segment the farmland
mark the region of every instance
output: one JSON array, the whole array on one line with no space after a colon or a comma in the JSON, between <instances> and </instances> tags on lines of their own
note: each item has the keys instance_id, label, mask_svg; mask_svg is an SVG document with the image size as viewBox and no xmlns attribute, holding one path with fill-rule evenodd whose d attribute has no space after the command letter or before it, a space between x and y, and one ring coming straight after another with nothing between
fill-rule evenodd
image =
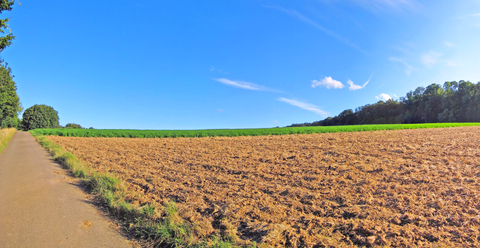
<instances>
[{"instance_id":1,"label":"farmland","mask_svg":"<svg viewBox=\"0 0 480 248\"><path fill-rule=\"evenodd\" d=\"M239 244L247 244L254 241L273 246L312 247L317 246L429 246L434 245L473 247L480 247L480 201L478 197L480 189L480 127L459 127L455 128L403 130L348 133L331 133L276 136L143 139L135 138L87 138L48 136L50 140L60 145L86 162L88 166L99 172L110 172L124 179L130 192L125 198L138 206L150 203L162 204L172 199L177 203L180 216L197 227L195 233L199 236L218 234L229 237Z\"/></svg>"},{"instance_id":2,"label":"farmland","mask_svg":"<svg viewBox=\"0 0 480 248\"><path fill-rule=\"evenodd\" d=\"M272 135L301 134L326 133L347 132L369 131L390 130L432 128L457 127L462 126L479 126L480 123L430 123L426 124L399 124L377 125L332 126L295 127L277 128L251 129L222 129L200 130L126 130L104 129L37 129L29 131L35 136L42 135L50 135L72 137L115 137L138 138L157 138L196 137L226 137L249 136Z\"/></svg>"}]
</instances>

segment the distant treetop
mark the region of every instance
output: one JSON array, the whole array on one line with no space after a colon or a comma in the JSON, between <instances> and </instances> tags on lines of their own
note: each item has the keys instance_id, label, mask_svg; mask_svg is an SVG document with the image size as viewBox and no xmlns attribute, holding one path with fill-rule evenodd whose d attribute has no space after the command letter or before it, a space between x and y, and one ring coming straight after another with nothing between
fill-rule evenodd
<instances>
[{"instance_id":1,"label":"distant treetop","mask_svg":"<svg viewBox=\"0 0 480 248\"><path fill-rule=\"evenodd\" d=\"M66 124L65 128L76 129L83 129L83 127L81 125L73 123L70 123Z\"/></svg>"},{"instance_id":2,"label":"distant treetop","mask_svg":"<svg viewBox=\"0 0 480 248\"><path fill-rule=\"evenodd\" d=\"M8 30L8 34L6 36L0 37L0 52L10 45L11 45L12 41L15 37L16 36L13 36L10 29L8 26L9 17L4 19L0 19L0 32L4 34L6 30ZM8 11L12 10L12 5L14 4L14 0L0 0L0 14L4 11Z\"/></svg>"},{"instance_id":3,"label":"distant treetop","mask_svg":"<svg viewBox=\"0 0 480 248\"><path fill-rule=\"evenodd\" d=\"M25 110L22 121L22 128L26 131L39 128L59 128L59 121L58 112L51 107L46 105L35 105Z\"/></svg>"}]
</instances>

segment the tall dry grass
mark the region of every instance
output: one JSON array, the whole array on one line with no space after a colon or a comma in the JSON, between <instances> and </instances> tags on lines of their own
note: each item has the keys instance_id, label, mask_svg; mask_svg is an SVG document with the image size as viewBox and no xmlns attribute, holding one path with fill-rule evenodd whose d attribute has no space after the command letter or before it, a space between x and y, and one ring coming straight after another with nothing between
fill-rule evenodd
<instances>
[{"instance_id":1,"label":"tall dry grass","mask_svg":"<svg viewBox=\"0 0 480 248\"><path fill-rule=\"evenodd\" d=\"M16 131L16 129L14 128L10 128L6 129L0 129L0 153L5 149L8 143L11 139L15 133Z\"/></svg>"}]
</instances>

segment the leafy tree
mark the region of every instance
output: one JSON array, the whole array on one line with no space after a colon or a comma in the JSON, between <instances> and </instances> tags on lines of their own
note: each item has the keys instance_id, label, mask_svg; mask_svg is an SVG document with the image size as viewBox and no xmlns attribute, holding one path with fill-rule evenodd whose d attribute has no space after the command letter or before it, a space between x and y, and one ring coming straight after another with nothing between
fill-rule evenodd
<instances>
[{"instance_id":1,"label":"leafy tree","mask_svg":"<svg viewBox=\"0 0 480 248\"><path fill-rule=\"evenodd\" d=\"M11 73L11 70L8 66L8 64L3 64L3 61L0 61L0 122L1 128L12 127L18 127L18 113L21 112L21 107L18 96L16 92L16 86ZM8 18L4 19L0 19L0 31L3 35L7 29L8 33L6 36L0 37L0 52L10 45L15 37L12 35L11 31L8 26L9 19ZM10 11L15 0L0 0L0 14L4 11Z\"/></svg>"},{"instance_id":2,"label":"leafy tree","mask_svg":"<svg viewBox=\"0 0 480 248\"><path fill-rule=\"evenodd\" d=\"M35 105L25 110L22 121L22 128L26 131L39 128L59 128L59 121L58 112L49 106L43 105Z\"/></svg>"},{"instance_id":3,"label":"leafy tree","mask_svg":"<svg viewBox=\"0 0 480 248\"><path fill-rule=\"evenodd\" d=\"M65 125L65 128L74 129L83 129L83 127L81 125L73 123L69 123Z\"/></svg>"},{"instance_id":4,"label":"leafy tree","mask_svg":"<svg viewBox=\"0 0 480 248\"><path fill-rule=\"evenodd\" d=\"M0 19L0 32L4 34L6 30L8 30L8 34L6 36L0 37L0 52L2 51L11 44L13 39L16 37L12 35L10 28L9 30L8 24L9 18L5 18L7 19ZM12 5L14 4L14 0L0 0L0 14L4 11L11 11L12 9Z\"/></svg>"},{"instance_id":5,"label":"leafy tree","mask_svg":"<svg viewBox=\"0 0 480 248\"><path fill-rule=\"evenodd\" d=\"M343 125L368 124L418 123L453 122L480 122L480 82L474 84L468 81L458 81L444 82L443 87L437 84L432 84L426 87L418 87L413 91L409 92L398 101L394 100L380 101L375 104L369 104L356 108L354 113L351 109L345 110L335 117L329 117L323 120L311 123L295 124L290 126L320 126Z\"/></svg>"},{"instance_id":6,"label":"leafy tree","mask_svg":"<svg viewBox=\"0 0 480 248\"><path fill-rule=\"evenodd\" d=\"M4 64L0 64L0 122L2 123L2 127L18 127L18 115L22 110L16 90L17 88L11 74L11 70L6 63Z\"/></svg>"}]
</instances>

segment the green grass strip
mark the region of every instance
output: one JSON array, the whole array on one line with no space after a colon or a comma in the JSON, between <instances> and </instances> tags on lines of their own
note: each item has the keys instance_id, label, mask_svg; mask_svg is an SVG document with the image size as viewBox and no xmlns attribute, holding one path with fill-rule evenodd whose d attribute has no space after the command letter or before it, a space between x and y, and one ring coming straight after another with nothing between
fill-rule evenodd
<instances>
[{"instance_id":1,"label":"green grass strip","mask_svg":"<svg viewBox=\"0 0 480 248\"><path fill-rule=\"evenodd\" d=\"M37 141L49 152L51 153L55 161L70 170L71 174L76 177L81 178L85 184L88 191L94 195L99 201L103 205L115 216L128 234L133 236L138 239L149 242L154 247L214 247L223 248L238 247L229 241L228 237L222 238L216 236L208 237L198 237L194 236L194 223L188 223L179 216L176 204L172 201L167 202L164 206L160 206L148 204L141 206L137 206L124 199L128 192L124 182L113 174L107 173L99 173L86 166L84 162L51 141L44 136L36 136ZM158 212L162 213L160 217L155 216ZM257 247L254 243L251 247Z\"/></svg>"},{"instance_id":2,"label":"green grass strip","mask_svg":"<svg viewBox=\"0 0 480 248\"><path fill-rule=\"evenodd\" d=\"M109 129L41 129L29 130L34 136L43 135L48 135L74 137L115 137L138 138L166 138L189 137L225 137L248 136L280 135L299 134L327 133L371 131L409 129L432 128L460 127L463 126L480 126L480 123L425 123L423 124L391 124L369 125L332 126L296 127L273 128L253 129L222 129L200 130L131 130Z\"/></svg>"},{"instance_id":3,"label":"green grass strip","mask_svg":"<svg viewBox=\"0 0 480 248\"><path fill-rule=\"evenodd\" d=\"M6 129L0 129L0 154L5 149L15 133L16 133L16 129L14 128L10 128Z\"/></svg>"}]
</instances>

